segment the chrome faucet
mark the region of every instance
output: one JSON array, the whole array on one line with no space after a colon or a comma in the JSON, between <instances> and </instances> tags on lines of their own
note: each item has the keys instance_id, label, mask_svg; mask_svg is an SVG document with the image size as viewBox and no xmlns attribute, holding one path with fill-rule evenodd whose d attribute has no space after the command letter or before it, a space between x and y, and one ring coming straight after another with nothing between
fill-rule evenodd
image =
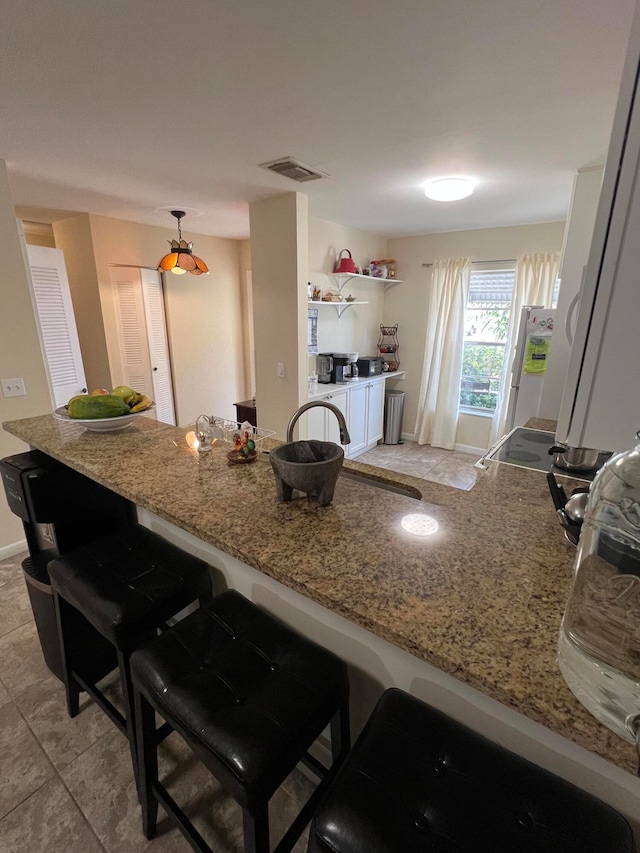
<instances>
[{"instance_id":1,"label":"chrome faucet","mask_svg":"<svg viewBox=\"0 0 640 853\"><path fill-rule=\"evenodd\" d=\"M340 409L332 404L320 400L318 401L310 401L300 406L290 419L287 429L287 443L292 442L293 436L293 430L297 421L302 414L310 408L318 406L327 408L334 413L338 421L339 426L340 442L345 445L350 443L350 437L344 415Z\"/></svg>"}]
</instances>

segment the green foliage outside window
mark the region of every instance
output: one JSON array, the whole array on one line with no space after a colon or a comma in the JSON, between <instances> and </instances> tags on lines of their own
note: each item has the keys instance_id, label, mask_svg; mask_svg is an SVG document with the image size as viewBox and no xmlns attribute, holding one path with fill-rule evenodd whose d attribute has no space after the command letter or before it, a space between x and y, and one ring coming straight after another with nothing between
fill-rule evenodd
<instances>
[{"instance_id":1,"label":"green foliage outside window","mask_svg":"<svg viewBox=\"0 0 640 853\"><path fill-rule=\"evenodd\" d=\"M497 403L497 395L504 356L504 344L478 344L470 342L465 342L463 350L462 380L461 384L460 405L470 406L494 411Z\"/></svg>"},{"instance_id":2,"label":"green foliage outside window","mask_svg":"<svg viewBox=\"0 0 640 853\"><path fill-rule=\"evenodd\" d=\"M491 412L496 409L505 354L505 344L508 334L510 313L515 273L511 270L481 270L471 272L471 285L465 315L462 375L459 400L460 405Z\"/></svg>"},{"instance_id":3,"label":"green foliage outside window","mask_svg":"<svg viewBox=\"0 0 640 853\"><path fill-rule=\"evenodd\" d=\"M485 312L486 320L486 324L482 329L493 332L497 341L502 341L506 339L509 325L509 311L502 309L493 309Z\"/></svg>"},{"instance_id":4,"label":"green foliage outside window","mask_svg":"<svg viewBox=\"0 0 640 853\"><path fill-rule=\"evenodd\" d=\"M470 392L462 390L460 398L460 405L494 411L497 404L497 394L488 392Z\"/></svg>"}]
</instances>

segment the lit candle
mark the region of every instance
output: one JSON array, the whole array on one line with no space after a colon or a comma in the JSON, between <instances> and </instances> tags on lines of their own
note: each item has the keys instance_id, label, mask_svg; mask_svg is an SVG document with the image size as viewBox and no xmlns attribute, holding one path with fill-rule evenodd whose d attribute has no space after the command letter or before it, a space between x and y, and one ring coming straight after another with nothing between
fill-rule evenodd
<instances>
[{"instance_id":1,"label":"lit candle","mask_svg":"<svg viewBox=\"0 0 640 853\"><path fill-rule=\"evenodd\" d=\"M197 451L200 443L194 431L190 431L186 433L185 438L187 444L190 449Z\"/></svg>"}]
</instances>

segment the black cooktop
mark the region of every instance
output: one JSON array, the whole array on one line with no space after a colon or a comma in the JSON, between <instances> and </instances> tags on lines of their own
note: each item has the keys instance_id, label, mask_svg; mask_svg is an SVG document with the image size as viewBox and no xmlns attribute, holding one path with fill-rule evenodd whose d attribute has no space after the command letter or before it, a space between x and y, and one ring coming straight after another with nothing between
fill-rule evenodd
<instances>
[{"instance_id":1,"label":"black cooktop","mask_svg":"<svg viewBox=\"0 0 640 853\"><path fill-rule=\"evenodd\" d=\"M599 468L610 458L611 453L604 452L599 455L596 467L591 471L569 471L553 464L553 456L549 454L549 450L555 443L555 435L551 432L530 429L522 427L517 427L505 436L489 453L485 458L494 461L542 471L584 480L592 481Z\"/></svg>"}]
</instances>

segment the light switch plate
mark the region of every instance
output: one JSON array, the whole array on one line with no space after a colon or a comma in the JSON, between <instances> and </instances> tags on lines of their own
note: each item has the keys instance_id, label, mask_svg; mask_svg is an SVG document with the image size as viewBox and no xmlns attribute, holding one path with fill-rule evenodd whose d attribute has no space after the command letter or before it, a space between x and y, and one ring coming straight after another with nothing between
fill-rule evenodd
<instances>
[{"instance_id":1,"label":"light switch plate","mask_svg":"<svg viewBox=\"0 0 640 853\"><path fill-rule=\"evenodd\" d=\"M2 391L4 397L26 396L26 391L25 384L23 378L11 378L9 379L1 379Z\"/></svg>"}]
</instances>

